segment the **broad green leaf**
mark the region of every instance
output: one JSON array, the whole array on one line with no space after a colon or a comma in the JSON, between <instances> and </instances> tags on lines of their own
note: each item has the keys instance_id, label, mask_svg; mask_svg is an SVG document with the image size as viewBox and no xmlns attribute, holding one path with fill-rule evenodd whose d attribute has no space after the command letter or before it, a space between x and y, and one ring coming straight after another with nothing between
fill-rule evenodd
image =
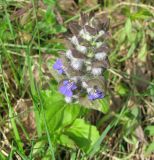
<instances>
[{"instance_id":1,"label":"broad green leaf","mask_svg":"<svg viewBox=\"0 0 154 160\"><path fill-rule=\"evenodd\" d=\"M76 104L70 105L72 104L66 104L64 100L64 98L60 93L52 91L46 90L47 91L42 91L41 96L42 94L43 105L46 119L48 127L49 127L49 131L52 132L57 131L55 130L61 129L65 126L68 125L74 121L79 114L81 109L82 108L78 105ZM42 119L42 126L44 126L43 121ZM41 117L43 120L43 116L41 113Z\"/></svg>"},{"instance_id":2,"label":"broad green leaf","mask_svg":"<svg viewBox=\"0 0 154 160\"><path fill-rule=\"evenodd\" d=\"M64 115L65 119L64 117L62 125L63 124L65 126L69 125L69 124L73 122L71 121L74 121L77 117L82 115L81 111L83 111L83 108L79 107L81 106L77 104L67 104L65 110L64 111Z\"/></svg>"},{"instance_id":3,"label":"broad green leaf","mask_svg":"<svg viewBox=\"0 0 154 160\"><path fill-rule=\"evenodd\" d=\"M72 125L66 130L64 134L66 135L76 143L78 147L79 147L85 151L89 151L87 150L93 145L95 144L99 137L99 133L96 127L91 125L87 123L82 119L76 119Z\"/></svg>"},{"instance_id":4,"label":"broad green leaf","mask_svg":"<svg viewBox=\"0 0 154 160\"><path fill-rule=\"evenodd\" d=\"M149 135L150 136L154 136L154 124L153 126L151 125L152 126L147 126L145 129L145 133Z\"/></svg>"},{"instance_id":5,"label":"broad green leaf","mask_svg":"<svg viewBox=\"0 0 154 160\"><path fill-rule=\"evenodd\" d=\"M74 141L66 135L62 134L63 135L60 135L58 142L60 144L67 147L74 148L75 148L76 145Z\"/></svg>"},{"instance_id":6,"label":"broad green leaf","mask_svg":"<svg viewBox=\"0 0 154 160\"><path fill-rule=\"evenodd\" d=\"M153 151L154 153L154 142L150 143L147 147L145 154L147 154L147 155L152 153Z\"/></svg>"}]
</instances>

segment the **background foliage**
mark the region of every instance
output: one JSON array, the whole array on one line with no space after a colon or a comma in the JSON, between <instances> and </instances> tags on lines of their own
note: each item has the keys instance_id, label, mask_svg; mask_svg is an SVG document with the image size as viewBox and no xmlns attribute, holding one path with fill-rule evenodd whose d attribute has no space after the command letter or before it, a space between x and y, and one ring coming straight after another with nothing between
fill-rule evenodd
<instances>
[{"instance_id":1,"label":"background foliage","mask_svg":"<svg viewBox=\"0 0 154 160\"><path fill-rule=\"evenodd\" d=\"M102 159L120 160L141 159L153 159L154 143L154 65L154 4L153 0L143 1L145 0L128 1L114 0L116 1L106 0L28 0L0 0L0 159L20 159L27 160L40 159L44 160L55 159ZM98 16L103 13L107 14L110 19L110 40L109 45L111 49L109 56L111 67L105 74L107 81L107 87L106 96L101 103L102 107L101 111L86 108L77 104L66 104L63 97L57 90L57 82L53 77L51 72L52 64L59 55L61 51L65 51L68 46L67 38L70 34L68 27L69 23L79 18L80 11L89 12L95 12Z\"/></svg>"}]
</instances>

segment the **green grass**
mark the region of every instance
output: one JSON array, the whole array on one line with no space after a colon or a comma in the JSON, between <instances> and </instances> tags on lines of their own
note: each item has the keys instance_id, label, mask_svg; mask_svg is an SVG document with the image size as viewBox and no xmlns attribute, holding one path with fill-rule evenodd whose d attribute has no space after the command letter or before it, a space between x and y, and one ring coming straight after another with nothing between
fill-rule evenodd
<instances>
[{"instance_id":1,"label":"green grass","mask_svg":"<svg viewBox=\"0 0 154 160\"><path fill-rule=\"evenodd\" d=\"M73 4L67 9L67 4L58 3L54 0L45 0L41 2L32 0L30 1L6 0L0 2L0 133L1 137L0 146L0 159L5 160L21 159L26 160L39 159L43 160L66 159L108 159L122 160L137 159L152 159L154 148L153 137L154 139L154 97L154 72L153 68L154 64L154 5L152 0L147 2L142 0L130 3L130 1L120 2L104 1L104 3L99 4L95 1L88 4L81 0L73 10L68 10L75 5ZM88 109L78 104L67 105L64 101L63 97L57 92L57 83L52 74L52 66L53 62L58 56L60 51L66 51L65 40L69 33L68 25L71 21L78 20L79 14L81 10L87 13L95 11L98 16L102 13L106 13L110 18L110 34L109 45L111 49L109 55L111 67L105 74L107 81L107 98L102 102L103 112Z\"/></svg>"}]
</instances>

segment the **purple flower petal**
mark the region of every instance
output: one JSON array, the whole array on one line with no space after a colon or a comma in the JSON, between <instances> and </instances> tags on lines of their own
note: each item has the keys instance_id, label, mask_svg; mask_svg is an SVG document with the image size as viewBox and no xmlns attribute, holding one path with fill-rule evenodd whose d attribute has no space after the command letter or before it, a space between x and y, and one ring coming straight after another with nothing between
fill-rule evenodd
<instances>
[{"instance_id":1,"label":"purple flower petal","mask_svg":"<svg viewBox=\"0 0 154 160\"><path fill-rule=\"evenodd\" d=\"M63 70L58 70L58 73L61 74L63 73Z\"/></svg>"},{"instance_id":2,"label":"purple flower petal","mask_svg":"<svg viewBox=\"0 0 154 160\"><path fill-rule=\"evenodd\" d=\"M93 95L91 94L88 95L89 100L93 100Z\"/></svg>"},{"instance_id":3,"label":"purple flower petal","mask_svg":"<svg viewBox=\"0 0 154 160\"><path fill-rule=\"evenodd\" d=\"M61 86L59 90L61 93L68 97L72 97L73 94L71 90L66 90L68 89L64 86Z\"/></svg>"},{"instance_id":4,"label":"purple flower petal","mask_svg":"<svg viewBox=\"0 0 154 160\"><path fill-rule=\"evenodd\" d=\"M88 95L89 100L93 100L105 98L103 97L105 96L103 92L99 90L94 90L96 91L91 91Z\"/></svg>"},{"instance_id":5,"label":"purple flower petal","mask_svg":"<svg viewBox=\"0 0 154 160\"><path fill-rule=\"evenodd\" d=\"M77 85L76 87L75 82L72 86L72 90L73 90L77 89Z\"/></svg>"},{"instance_id":6,"label":"purple flower petal","mask_svg":"<svg viewBox=\"0 0 154 160\"><path fill-rule=\"evenodd\" d=\"M60 69L62 65L62 63L60 59L57 59L54 65L53 66L54 69Z\"/></svg>"},{"instance_id":7,"label":"purple flower petal","mask_svg":"<svg viewBox=\"0 0 154 160\"><path fill-rule=\"evenodd\" d=\"M57 70L59 74L65 73L64 72L63 65L61 59L57 59L57 60L53 66L53 69Z\"/></svg>"},{"instance_id":8,"label":"purple flower petal","mask_svg":"<svg viewBox=\"0 0 154 160\"><path fill-rule=\"evenodd\" d=\"M70 82L68 80L64 80L63 83L65 85L66 85Z\"/></svg>"},{"instance_id":9,"label":"purple flower petal","mask_svg":"<svg viewBox=\"0 0 154 160\"><path fill-rule=\"evenodd\" d=\"M70 97L74 96L73 95L73 92L69 90L68 89L65 93L65 96Z\"/></svg>"},{"instance_id":10,"label":"purple flower petal","mask_svg":"<svg viewBox=\"0 0 154 160\"><path fill-rule=\"evenodd\" d=\"M59 89L60 93L64 94L65 96L65 94L67 90L68 89L64 86L61 86Z\"/></svg>"},{"instance_id":11,"label":"purple flower petal","mask_svg":"<svg viewBox=\"0 0 154 160\"><path fill-rule=\"evenodd\" d=\"M67 80L65 80L64 79L63 84L59 89L60 93L61 93L68 97L72 97L73 96L73 92L72 91L76 89L77 89L77 87L75 83L71 81Z\"/></svg>"}]
</instances>

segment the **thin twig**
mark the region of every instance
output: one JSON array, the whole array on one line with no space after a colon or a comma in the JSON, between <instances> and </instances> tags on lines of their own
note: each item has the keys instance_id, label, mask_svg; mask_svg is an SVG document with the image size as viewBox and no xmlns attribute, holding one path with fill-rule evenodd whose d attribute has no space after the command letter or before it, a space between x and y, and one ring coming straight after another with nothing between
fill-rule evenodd
<instances>
[{"instance_id":1,"label":"thin twig","mask_svg":"<svg viewBox=\"0 0 154 160\"><path fill-rule=\"evenodd\" d=\"M120 159L116 157L109 154L105 152L101 152L101 154L107 157L112 159L113 160L118 160Z\"/></svg>"},{"instance_id":2,"label":"thin twig","mask_svg":"<svg viewBox=\"0 0 154 160\"><path fill-rule=\"evenodd\" d=\"M123 78L123 76L111 69L108 69L108 71L121 78Z\"/></svg>"}]
</instances>

